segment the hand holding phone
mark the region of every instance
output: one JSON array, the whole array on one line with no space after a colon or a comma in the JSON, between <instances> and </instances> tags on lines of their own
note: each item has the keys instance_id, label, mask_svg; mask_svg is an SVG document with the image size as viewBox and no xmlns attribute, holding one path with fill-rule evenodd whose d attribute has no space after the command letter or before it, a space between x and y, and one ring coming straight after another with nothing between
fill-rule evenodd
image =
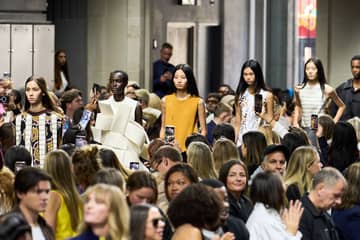
<instances>
[{"instance_id":1,"label":"hand holding phone","mask_svg":"<svg viewBox=\"0 0 360 240\"><path fill-rule=\"evenodd\" d=\"M318 115L314 114L311 115L311 120L310 124L311 124L310 128L313 130L316 130L318 127Z\"/></svg>"},{"instance_id":2,"label":"hand holding phone","mask_svg":"<svg viewBox=\"0 0 360 240\"><path fill-rule=\"evenodd\" d=\"M166 143L170 143L174 141L175 139L175 126L174 126L169 125L165 126L165 141Z\"/></svg>"}]
</instances>

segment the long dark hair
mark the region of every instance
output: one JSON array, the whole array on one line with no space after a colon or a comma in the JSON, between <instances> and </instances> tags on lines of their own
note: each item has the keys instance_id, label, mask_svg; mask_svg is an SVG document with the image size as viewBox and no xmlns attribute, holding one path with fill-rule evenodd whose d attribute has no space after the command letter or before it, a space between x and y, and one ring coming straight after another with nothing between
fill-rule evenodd
<instances>
[{"instance_id":1,"label":"long dark hair","mask_svg":"<svg viewBox=\"0 0 360 240\"><path fill-rule=\"evenodd\" d=\"M332 142L329 148L328 165L336 168L340 171L344 170L350 165L355 162L359 160L358 154L356 133L354 129L350 123L341 121L336 123L333 132L333 137Z\"/></svg>"},{"instance_id":2,"label":"long dark hair","mask_svg":"<svg viewBox=\"0 0 360 240\"><path fill-rule=\"evenodd\" d=\"M254 72L255 76L255 81L254 85L256 93L260 92L261 89L265 90L269 90L266 85L265 82L264 77L260 63L256 60L250 59L245 62L242 66L240 78L239 83L236 90L235 98L235 102L237 102L240 96L242 96L246 90L249 86L246 82L243 75L244 75L244 69L249 68Z\"/></svg>"},{"instance_id":3,"label":"long dark hair","mask_svg":"<svg viewBox=\"0 0 360 240\"><path fill-rule=\"evenodd\" d=\"M187 79L187 92L192 96L199 96L199 93L194 75L192 68L187 64L179 64L175 67L175 71L173 73L171 84L171 92L169 93L174 93L176 92L176 88L173 81L174 81L175 72L178 70L182 70L184 72Z\"/></svg>"},{"instance_id":4,"label":"long dark hair","mask_svg":"<svg viewBox=\"0 0 360 240\"><path fill-rule=\"evenodd\" d=\"M318 72L317 73L317 78L321 88L322 92L324 92L326 81L323 65L320 59L316 58L311 58L307 60L304 66L304 76L302 84L304 85L302 87L303 89L306 85L308 81L308 79L306 73L306 67L311 61L316 67Z\"/></svg>"},{"instance_id":5,"label":"long dark hair","mask_svg":"<svg viewBox=\"0 0 360 240\"><path fill-rule=\"evenodd\" d=\"M49 94L47 90L47 87L45 79L42 77L34 76L32 76L28 78L25 83L25 92L27 84L31 81L34 81L39 87L41 91L42 102L43 106L49 110L56 111L57 111L55 104ZM26 96L25 99L24 110L26 111L30 108L30 104Z\"/></svg>"},{"instance_id":6,"label":"long dark hair","mask_svg":"<svg viewBox=\"0 0 360 240\"><path fill-rule=\"evenodd\" d=\"M61 64L58 60L58 56L60 53L64 53L66 54L65 50L58 50L55 54L55 65L54 63L55 71L55 78L54 85L55 89L60 89L62 82L61 76L60 72L62 71L64 74L68 83L70 83L70 79L69 77L67 61L62 65Z\"/></svg>"}]
</instances>

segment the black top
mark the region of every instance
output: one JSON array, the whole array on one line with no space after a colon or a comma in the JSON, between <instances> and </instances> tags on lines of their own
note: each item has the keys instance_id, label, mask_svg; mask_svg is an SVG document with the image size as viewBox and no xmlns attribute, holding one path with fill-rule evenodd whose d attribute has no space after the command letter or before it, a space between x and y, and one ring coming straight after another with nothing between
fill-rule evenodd
<instances>
[{"instance_id":1,"label":"black top","mask_svg":"<svg viewBox=\"0 0 360 240\"><path fill-rule=\"evenodd\" d=\"M336 89L336 91L341 100L343 101L346 107L346 108L340 120L345 121L352 118L356 116L360 117L360 88L356 91L354 91L354 89L352 85L352 79L350 79L340 84ZM334 117L336 113L337 109L337 108L336 104L332 102L330 108L332 117L333 116Z\"/></svg>"},{"instance_id":2,"label":"black top","mask_svg":"<svg viewBox=\"0 0 360 240\"><path fill-rule=\"evenodd\" d=\"M233 233L235 235L235 239L240 240L248 240L249 238L249 233L246 227L246 226L242 220L231 216L229 216L226 221L222 227L224 233L229 232Z\"/></svg>"},{"instance_id":3,"label":"black top","mask_svg":"<svg viewBox=\"0 0 360 240\"><path fill-rule=\"evenodd\" d=\"M243 196L242 195L238 201L230 192L228 192L229 204L229 214L234 217L240 219L244 222L246 222L250 215L253 209L253 205L250 200L247 197Z\"/></svg>"},{"instance_id":4,"label":"black top","mask_svg":"<svg viewBox=\"0 0 360 240\"><path fill-rule=\"evenodd\" d=\"M288 186L286 190L286 196L289 202L291 201L289 200L297 201L295 200L300 200L301 198L301 194L299 188L297 184L292 184Z\"/></svg>"},{"instance_id":5,"label":"black top","mask_svg":"<svg viewBox=\"0 0 360 240\"><path fill-rule=\"evenodd\" d=\"M316 208L313 204L308 197L308 194L305 194L301 200L304 211L299 224L299 231L303 234L302 240L339 240L339 237L333 221L330 216L326 211L322 211Z\"/></svg>"}]
</instances>

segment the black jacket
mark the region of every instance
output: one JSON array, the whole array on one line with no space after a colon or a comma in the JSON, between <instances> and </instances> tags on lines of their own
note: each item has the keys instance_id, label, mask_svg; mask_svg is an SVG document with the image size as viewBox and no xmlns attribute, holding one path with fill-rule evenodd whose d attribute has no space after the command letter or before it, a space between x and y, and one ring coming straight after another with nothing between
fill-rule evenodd
<instances>
[{"instance_id":1,"label":"black jacket","mask_svg":"<svg viewBox=\"0 0 360 240\"><path fill-rule=\"evenodd\" d=\"M37 222L46 240L55 240L55 235L52 229L46 222L44 218L39 215L38 217L38 221ZM13 212L17 212L23 215L23 214L18 206L17 206L11 211ZM24 218L25 220L25 215Z\"/></svg>"},{"instance_id":2,"label":"black jacket","mask_svg":"<svg viewBox=\"0 0 360 240\"><path fill-rule=\"evenodd\" d=\"M240 219L245 223L249 217L251 212L252 212L253 206L250 200L244 196L241 196L239 200L237 200L229 191L228 195L229 207L229 215Z\"/></svg>"},{"instance_id":3,"label":"black jacket","mask_svg":"<svg viewBox=\"0 0 360 240\"><path fill-rule=\"evenodd\" d=\"M301 200L304 211L300 221L299 230L303 234L302 240L339 240L339 237L333 221L328 213L324 211L321 211L314 206L308 197L308 194L305 194Z\"/></svg>"},{"instance_id":4,"label":"black jacket","mask_svg":"<svg viewBox=\"0 0 360 240\"><path fill-rule=\"evenodd\" d=\"M246 227L246 226L242 220L231 216L228 216L227 220L226 221L222 227L223 230L226 234L226 232L230 232L234 234L236 240L249 240L249 233Z\"/></svg>"}]
</instances>

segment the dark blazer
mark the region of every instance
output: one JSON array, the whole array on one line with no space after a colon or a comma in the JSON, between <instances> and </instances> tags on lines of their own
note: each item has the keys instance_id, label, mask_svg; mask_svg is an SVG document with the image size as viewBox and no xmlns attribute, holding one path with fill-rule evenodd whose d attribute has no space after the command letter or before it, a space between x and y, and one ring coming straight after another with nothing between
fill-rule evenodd
<instances>
[{"instance_id":1,"label":"dark blazer","mask_svg":"<svg viewBox=\"0 0 360 240\"><path fill-rule=\"evenodd\" d=\"M305 194L301 200L303 208L304 206L304 211L300 221L299 230L303 234L302 240L339 240L339 236L334 223L329 214L325 211L321 211L315 207L308 197L308 194Z\"/></svg>"},{"instance_id":2,"label":"dark blazer","mask_svg":"<svg viewBox=\"0 0 360 240\"><path fill-rule=\"evenodd\" d=\"M231 216L241 219L244 222L246 222L249 217L251 212L252 212L253 206L253 205L250 200L247 197L243 196L242 195L238 201L230 192L228 192L229 210L230 217Z\"/></svg>"},{"instance_id":3,"label":"dark blazer","mask_svg":"<svg viewBox=\"0 0 360 240\"><path fill-rule=\"evenodd\" d=\"M99 237L94 234L90 229L89 231L87 231L73 238L68 239L70 240L99 240ZM107 237L106 239L108 239Z\"/></svg>"},{"instance_id":4,"label":"dark blazer","mask_svg":"<svg viewBox=\"0 0 360 240\"><path fill-rule=\"evenodd\" d=\"M343 240L358 240L360 236L360 205L358 204L348 209L338 210L334 210L332 217L334 221L339 234L340 239Z\"/></svg>"}]
</instances>

